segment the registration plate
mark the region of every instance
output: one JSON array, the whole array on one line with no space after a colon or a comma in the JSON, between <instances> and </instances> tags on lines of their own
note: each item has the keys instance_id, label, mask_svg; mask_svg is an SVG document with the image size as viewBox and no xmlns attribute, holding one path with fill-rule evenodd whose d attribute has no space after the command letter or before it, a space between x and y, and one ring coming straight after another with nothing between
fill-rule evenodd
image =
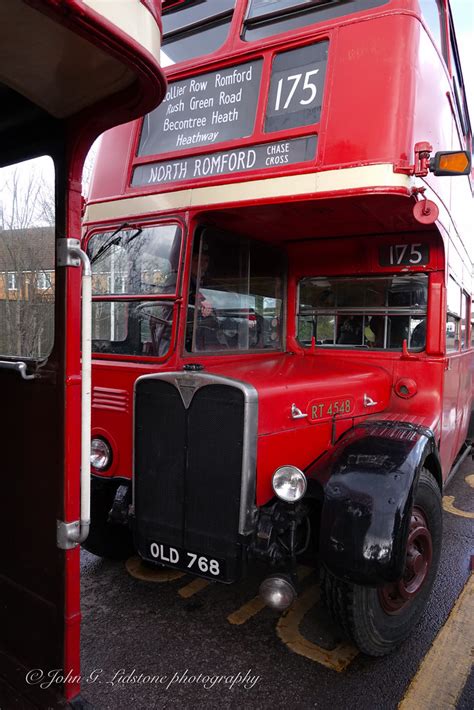
<instances>
[{"instance_id":1,"label":"registration plate","mask_svg":"<svg viewBox=\"0 0 474 710\"><path fill-rule=\"evenodd\" d=\"M176 568L197 575L212 579L226 581L226 562L222 559L193 552L177 547L153 541L148 544L148 550L151 558L155 561L167 566Z\"/></svg>"}]
</instances>

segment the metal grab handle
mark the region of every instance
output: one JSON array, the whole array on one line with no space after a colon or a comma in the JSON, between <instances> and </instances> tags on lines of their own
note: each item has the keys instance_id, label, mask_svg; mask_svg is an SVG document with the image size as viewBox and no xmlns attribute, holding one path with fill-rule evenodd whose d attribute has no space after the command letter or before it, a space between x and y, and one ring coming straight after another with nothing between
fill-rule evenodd
<instances>
[{"instance_id":1,"label":"metal grab handle","mask_svg":"<svg viewBox=\"0 0 474 710\"><path fill-rule=\"evenodd\" d=\"M379 403L376 401L375 401L369 396L365 393L364 394L363 406L368 408L371 407L375 406Z\"/></svg>"},{"instance_id":2,"label":"metal grab handle","mask_svg":"<svg viewBox=\"0 0 474 710\"><path fill-rule=\"evenodd\" d=\"M291 418L294 419L302 419L308 417L307 413L303 413L296 405L294 402L291 407Z\"/></svg>"},{"instance_id":3,"label":"metal grab handle","mask_svg":"<svg viewBox=\"0 0 474 710\"><path fill-rule=\"evenodd\" d=\"M91 439L91 327L92 305L92 272L91 265L88 255L81 249L79 240L67 239L65 244L61 245L61 251L58 255L58 265L76 267L82 262L82 307L81 324L82 328L81 411L81 497L80 521L68 523L57 521L57 538L58 546L62 549L71 549L82 543L88 536L90 525L90 494L91 486L90 463Z\"/></svg>"},{"instance_id":4,"label":"metal grab handle","mask_svg":"<svg viewBox=\"0 0 474 710\"><path fill-rule=\"evenodd\" d=\"M32 380L37 378L37 375L33 374L27 374L27 364L22 361L0 361L0 369L9 369L17 371L23 379L28 380Z\"/></svg>"}]
</instances>

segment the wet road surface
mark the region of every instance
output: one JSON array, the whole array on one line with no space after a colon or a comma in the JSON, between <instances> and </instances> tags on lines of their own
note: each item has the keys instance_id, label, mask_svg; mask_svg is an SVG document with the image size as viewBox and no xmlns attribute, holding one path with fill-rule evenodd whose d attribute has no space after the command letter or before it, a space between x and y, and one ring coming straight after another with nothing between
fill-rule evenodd
<instances>
[{"instance_id":1,"label":"wet road surface","mask_svg":"<svg viewBox=\"0 0 474 710\"><path fill-rule=\"evenodd\" d=\"M150 572L133 559L126 564L102 560L82 551L82 652L83 696L98 710L149 710L153 708L319 708L323 710L395 709L406 695L402 710L449 708L469 710L474 707L474 676L469 674L469 639L474 622L469 623L469 599L474 599L474 575L470 575L470 558L474 551L474 463L468 458L444 492L444 543L440 567L429 606L414 633L395 654L377 660L359 654L329 621L318 600L319 590L316 577L309 568L301 567L301 594L294 606L283 616L263 606L257 596L262 575L256 571L243 582L228 586L210 583L176 572ZM451 658L454 643L459 641L458 656ZM453 608L464 588L461 602ZM450 672L453 663L458 674ZM152 579L137 579L138 574Z\"/></svg>"}]
</instances>

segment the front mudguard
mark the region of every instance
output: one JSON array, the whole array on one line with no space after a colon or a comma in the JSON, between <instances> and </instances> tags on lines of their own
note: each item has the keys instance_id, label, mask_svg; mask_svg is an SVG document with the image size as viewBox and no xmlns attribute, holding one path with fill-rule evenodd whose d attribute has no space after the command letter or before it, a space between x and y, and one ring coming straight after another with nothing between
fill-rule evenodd
<instances>
[{"instance_id":1,"label":"front mudguard","mask_svg":"<svg viewBox=\"0 0 474 710\"><path fill-rule=\"evenodd\" d=\"M309 487L317 481L323 487L323 500L320 536L320 562L337 577L357 584L375 586L395 581L401 577L405 564L407 538L415 490L419 474L428 456L432 465L438 468L437 475L441 472L435 439L431 430L407 423L370 421L353 428L337 442L333 449L315 463L307 472Z\"/></svg>"}]
</instances>

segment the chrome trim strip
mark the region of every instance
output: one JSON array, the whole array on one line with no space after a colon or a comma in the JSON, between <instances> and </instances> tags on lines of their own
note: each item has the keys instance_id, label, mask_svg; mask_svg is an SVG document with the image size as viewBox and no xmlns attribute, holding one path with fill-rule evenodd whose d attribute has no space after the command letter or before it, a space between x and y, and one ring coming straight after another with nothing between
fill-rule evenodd
<instances>
[{"instance_id":1,"label":"chrome trim strip","mask_svg":"<svg viewBox=\"0 0 474 710\"><path fill-rule=\"evenodd\" d=\"M236 387L244 394L244 429L241 480L241 494L239 520L239 534L246 535L253 531L257 511L256 504L256 470L257 448L258 406L258 394L256 389L250 384L231 378L200 372L167 372L157 374L145 375L136 379L134 386L133 423L133 464L132 487L132 504L135 511L135 433L136 389L137 383L147 379L162 380L174 385L180 393L184 406L188 409L194 396L198 390L207 385L218 384Z\"/></svg>"}]
</instances>

